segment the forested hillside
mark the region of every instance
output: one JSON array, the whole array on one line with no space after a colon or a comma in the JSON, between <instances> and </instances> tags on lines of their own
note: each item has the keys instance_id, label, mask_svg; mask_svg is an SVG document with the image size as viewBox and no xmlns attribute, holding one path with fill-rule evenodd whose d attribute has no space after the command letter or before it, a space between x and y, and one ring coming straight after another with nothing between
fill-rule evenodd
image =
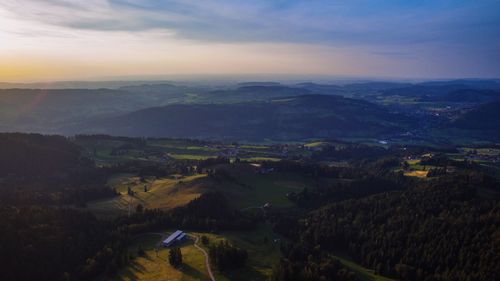
<instances>
[{"instance_id":1,"label":"forested hillside","mask_svg":"<svg viewBox=\"0 0 500 281\"><path fill-rule=\"evenodd\" d=\"M394 114L382 107L374 104L359 100L345 98L338 96L309 95L271 100L267 102L253 102L230 104L209 104L173 105L143 110L115 118L109 118L82 125L83 130L94 133L109 132L118 135L149 136L206 137L210 138L219 137L233 139L253 139L257 140L265 138L280 139L299 139L307 137L358 136L375 136L402 131L411 124L411 120L402 115Z\"/></svg>"},{"instance_id":2,"label":"forested hillside","mask_svg":"<svg viewBox=\"0 0 500 281\"><path fill-rule=\"evenodd\" d=\"M105 170L96 168L91 160L83 156L81 148L64 137L58 136L45 136L34 134L29 135L23 134L0 134L0 202L7 204L60 204L65 203L81 205L90 200L115 195L114 191L105 186L107 174Z\"/></svg>"},{"instance_id":3,"label":"forested hillside","mask_svg":"<svg viewBox=\"0 0 500 281\"><path fill-rule=\"evenodd\" d=\"M124 250L126 236L118 235L112 225L99 221L91 214L69 209L61 209L48 207L22 206L18 207L2 205L0 209L0 220L2 224L2 230L0 234L0 279L24 281L37 280L55 281L80 280L91 280L104 273L111 274L121 265L127 261L128 257Z\"/></svg>"},{"instance_id":4,"label":"forested hillside","mask_svg":"<svg viewBox=\"0 0 500 281\"><path fill-rule=\"evenodd\" d=\"M486 134L487 133L495 133L498 137L500 130L500 122L496 122L500 119L500 102L492 102L480 106L469 111L464 114L452 123L452 127L469 130L480 131Z\"/></svg>"},{"instance_id":5,"label":"forested hillside","mask_svg":"<svg viewBox=\"0 0 500 281\"><path fill-rule=\"evenodd\" d=\"M275 280L316 280L325 274L321 270L309 272L298 270L302 267L314 268L320 265L319 257L348 254L356 261L382 275L408 280L494 280L498 277L500 265L500 230L499 204L497 200L481 198L478 194L480 189L490 189L499 191L500 186L489 178L474 174L465 175L451 176L428 182L406 191L396 191L332 204L311 213L299 222L291 246L285 251L287 259L283 261L276 271ZM307 258L312 255L316 259Z\"/></svg>"}]
</instances>

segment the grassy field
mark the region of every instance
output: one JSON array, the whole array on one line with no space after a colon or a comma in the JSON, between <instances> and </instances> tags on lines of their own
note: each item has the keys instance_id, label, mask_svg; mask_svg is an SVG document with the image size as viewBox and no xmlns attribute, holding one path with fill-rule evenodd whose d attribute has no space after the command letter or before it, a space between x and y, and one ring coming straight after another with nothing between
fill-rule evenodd
<instances>
[{"instance_id":1,"label":"grassy field","mask_svg":"<svg viewBox=\"0 0 500 281\"><path fill-rule=\"evenodd\" d=\"M168 249L159 246L158 254L154 249L163 236L154 234L147 234L139 237L129 249L129 252L136 256L127 266L119 270L118 274L111 280L116 281L130 281L134 280L145 281L191 281L200 280L207 281L211 279L208 276L205 264L204 255L197 249L193 245L193 241L188 241L181 245L181 249L183 260L183 265L181 269L177 269L171 266L168 262ZM138 256L137 253L139 247L143 248L146 253L142 256Z\"/></svg>"},{"instance_id":2,"label":"grassy field","mask_svg":"<svg viewBox=\"0 0 500 281\"><path fill-rule=\"evenodd\" d=\"M177 139L151 139L142 144L135 143L130 139L99 139L97 140L79 140L78 143L86 148L88 156L92 158L100 165L105 165L134 160L153 162L158 162L163 161L163 157L167 155L171 158L178 160L204 160L210 158L214 158L226 154L228 150L238 151L238 157L250 161L274 161L280 159L280 151L276 151L273 147L265 145L243 145L239 146L232 144L208 143L198 143L187 140ZM237 157L233 154L232 158Z\"/></svg>"},{"instance_id":3,"label":"grassy field","mask_svg":"<svg viewBox=\"0 0 500 281\"><path fill-rule=\"evenodd\" d=\"M315 141L317 142L313 142L305 144L303 145L306 147L314 148L315 147L321 147L329 145L331 143L320 141Z\"/></svg>"},{"instance_id":4,"label":"grassy field","mask_svg":"<svg viewBox=\"0 0 500 281\"><path fill-rule=\"evenodd\" d=\"M428 171L433 168L435 168L435 166L429 165L421 165L420 160L416 159L414 160L409 160L405 161L408 162L409 166L409 170L404 172L404 175L407 176L422 178L427 178Z\"/></svg>"},{"instance_id":5,"label":"grassy field","mask_svg":"<svg viewBox=\"0 0 500 281\"><path fill-rule=\"evenodd\" d=\"M240 209L255 206L261 206L269 202L273 207L291 207L295 205L285 196L291 192L300 192L304 187L313 185L312 180L295 174L285 173L257 174L245 164L241 164L234 168L229 168L230 173L236 180L215 181L209 178L205 174L176 178L171 177L155 179L148 179L142 183L139 177L129 174L119 174L110 179L108 184L116 189L120 194L112 198L94 201L87 204L87 209L99 216L104 217L127 215L130 207L130 212L135 212L135 208L139 204L146 208L170 209L184 205L208 191L220 191L226 196L234 207ZM127 195L128 187L135 192L134 196ZM148 191L144 191L145 186Z\"/></svg>"},{"instance_id":6,"label":"grassy field","mask_svg":"<svg viewBox=\"0 0 500 281\"><path fill-rule=\"evenodd\" d=\"M178 179L171 178L151 179L141 182L139 177L129 174L119 174L110 179L108 184L116 189L120 194L115 197L91 202L87 205L87 209L99 216L111 216L124 215L128 214L130 205L131 212L135 212L135 209L138 204L142 204L146 208L169 209L184 205L201 195L203 191L203 187L198 180L207 176L205 175L198 175L190 176ZM127 195L128 186L135 192L134 196ZM147 192L143 191L145 186L147 187Z\"/></svg>"},{"instance_id":7,"label":"grassy field","mask_svg":"<svg viewBox=\"0 0 500 281\"><path fill-rule=\"evenodd\" d=\"M145 234L139 236L129 248L129 252L136 257L125 267L120 269L118 273L112 280L115 281L130 281L134 280L147 281L159 281L164 280L175 281L210 280L208 276L207 269L205 263L204 256L201 251L195 248L192 239L180 245L183 258L183 265L181 269L174 269L168 262L168 249L162 247L158 247L158 255L155 249L163 236L159 234ZM279 237L273 233L269 225L263 224L253 231L247 232L223 232L218 234L195 232L189 233L200 237L203 235L207 236L211 244L217 243L222 240L226 240L236 246L247 250L249 254L249 258L243 268L221 273L213 268L212 269L217 281L242 280L242 281L259 280L267 280L271 273L273 265L279 260ZM139 257L138 252L139 247L145 251L145 255ZM208 251L208 246L201 245L201 241L197 243Z\"/></svg>"},{"instance_id":8,"label":"grassy field","mask_svg":"<svg viewBox=\"0 0 500 281\"><path fill-rule=\"evenodd\" d=\"M208 237L211 244L217 243L222 240L226 240L237 247L242 248L248 251L249 257L246 263L245 267L222 274L213 269L217 281L239 280L243 281L260 280L267 280L271 274L273 266L279 261L280 254L279 247L279 237L273 233L269 225L261 224L256 230L248 232L224 232L219 234L203 233L195 233L199 236L204 235ZM207 251L208 247L202 245Z\"/></svg>"},{"instance_id":9,"label":"grassy field","mask_svg":"<svg viewBox=\"0 0 500 281\"><path fill-rule=\"evenodd\" d=\"M245 208L253 206L260 206L269 203L274 207L291 207L295 205L286 197L287 193L300 191L305 187L313 184L310 179L305 178L299 175L288 173L281 173L259 174L254 171L249 169L247 165L242 164L232 168L227 169L236 181L231 181L227 180L214 185L214 189L223 192L230 200L235 208Z\"/></svg>"},{"instance_id":10,"label":"grassy field","mask_svg":"<svg viewBox=\"0 0 500 281\"><path fill-rule=\"evenodd\" d=\"M153 209L154 208L166 210L184 205L208 191L220 191L228 198L230 203L237 209L259 206L269 203L274 207L283 208L294 207L293 203L286 197L289 192L299 192L308 186L314 186L312 179L291 173L281 173L259 174L248 164L236 164L235 166L229 165L224 166L233 178L220 181L210 178L205 174L198 174L184 177L180 175L161 178L148 178L142 181L139 177L132 174L118 174L109 179L108 184L119 192L118 196L106 199L89 202L86 208L101 217L112 217L135 212L137 205L140 204L145 208ZM128 195L128 187L134 192L134 196ZM146 187L147 192L143 191Z\"/></svg>"},{"instance_id":11,"label":"grassy field","mask_svg":"<svg viewBox=\"0 0 500 281\"><path fill-rule=\"evenodd\" d=\"M408 176L422 178L427 178L428 170L424 171L422 170L418 170L420 171L408 171L403 174L406 176Z\"/></svg>"}]
</instances>

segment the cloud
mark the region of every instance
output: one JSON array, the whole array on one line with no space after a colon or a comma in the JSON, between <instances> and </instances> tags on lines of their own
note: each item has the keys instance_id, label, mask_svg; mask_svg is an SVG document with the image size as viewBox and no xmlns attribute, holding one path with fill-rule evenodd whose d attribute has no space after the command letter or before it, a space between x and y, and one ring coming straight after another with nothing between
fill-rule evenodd
<instances>
[{"instance_id":1,"label":"cloud","mask_svg":"<svg viewBox=\"0 0 500 281\"><path fill-rule=\"evenodd\" d=\"M60 0L6 0L0 5L24 19L41 23L82 30L141 32L151 30L166 30L183 39L214 42L276 42L311 43L337 45L404 44L420 44L428 42L454 42L468 39L483 40L499 34L500 18L491 11L500 9L500 2L490 1L467 1L460 4L454 4L447 1L419 1L419 5L410 5L401 1L363 1L279 0L274 1L258 0L251 1L233 0L109 0L66 1Z\"/></svg>"},{"instance_id":2,"label":"cloud","mask_svg":"<svg viewBox=\"0 0 500 281\"><path fill-rule=\"evenodd\" d=\"M32 60L39 59L39 73L45 73L53 60L57 62L57 73L68 73L70 68L76 78L84 68L89 73L103 75L107 73L129 74L142 73L156 74L182 72L232 73L245 72L257 73L280 72L303 73L414 76L488 76L500 74L500 18L497 14L500 7L499 0L464 1L434 0L407 1L395 0L150 0L1 0L0 5L0 60L10 59L10 64L15 65L23 58L27 67Z\"/></svg>"},{"instance_id":3,"label":"cloud","mask_svg":"<svg viewBox=\"0 0 500 281\"><path fill-rule=\"evenodd\" d=\"M405 58L415 58L415 55L411 53L407 52L391 51L373 51L372 54L384 57L388 57Z\"/></svg>"}]
</instances>

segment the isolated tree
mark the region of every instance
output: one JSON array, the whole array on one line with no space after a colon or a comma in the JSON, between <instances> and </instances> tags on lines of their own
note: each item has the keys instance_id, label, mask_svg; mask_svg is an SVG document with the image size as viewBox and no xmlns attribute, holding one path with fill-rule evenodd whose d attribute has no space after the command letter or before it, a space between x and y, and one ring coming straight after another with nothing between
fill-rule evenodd
<instances>
[{"instance_id":1,"label":"isolated tree","mask_svg":"<svg viewBox=\"0 0 500 281\"><path fill-rule=\"evenodd\" d=\"M182 254L180 248L171 248L169 251L169 262L172 266L177 267L181 266L182 264Z\"/></svg>"},{"instance_id":2,"label":"isolated tree","mask_svg":"<svg viewBox=\"0 0 500 281\"><path fill-rule=\"evenodd\" d=\"M138 204L136 207L136 212L138 213L142 213L144 210L144 208L142 204Z\"/></svg>"},{"instance_id":3,"label":"isolated tree","mask_svg":"<svg viewBox=\"0 0 500 281\"><path fill-rule=\"evenodd\" d=\"M180 248L177 248L177 261L179 266L182 265L182 253Z\"/></svg>"},{"instance_id":4,"label":"isolated tree","mask_svg":"<svg viewBox=\"0 0 500 281\"><path fill-rule=\"evenodd\" d=\"M201 241L203 245L208 245L209 243L209 238L207 236L203 235L202 237L201 235Z\"/></svg>"}]
</instances>

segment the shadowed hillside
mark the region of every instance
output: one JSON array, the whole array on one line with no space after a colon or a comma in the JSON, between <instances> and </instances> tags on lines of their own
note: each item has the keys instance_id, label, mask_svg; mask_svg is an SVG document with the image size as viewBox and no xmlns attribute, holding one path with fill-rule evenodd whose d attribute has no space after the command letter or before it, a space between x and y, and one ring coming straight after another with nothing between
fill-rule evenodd
<instances>
[{"instance_id":1,"label":"shadowed hillside","mask_svg":"<svg viewBox=\"0 0 500 281\"><path fill-rule=\"evenodd\" d=\"M171 105L138 111L115 118L105 119L83 125L86 131L94 133L106 132L118 135L141 136L211 137L234 139L294 139L316 137L351 136L361 135L372 136L396 132L400 130L409 123L403 116L393 114L381 107L367 102L335 96L308 95L304 96L276 99L265 102L251 102L231 104L213 104Z\"/></svg>"}]
</instances>

